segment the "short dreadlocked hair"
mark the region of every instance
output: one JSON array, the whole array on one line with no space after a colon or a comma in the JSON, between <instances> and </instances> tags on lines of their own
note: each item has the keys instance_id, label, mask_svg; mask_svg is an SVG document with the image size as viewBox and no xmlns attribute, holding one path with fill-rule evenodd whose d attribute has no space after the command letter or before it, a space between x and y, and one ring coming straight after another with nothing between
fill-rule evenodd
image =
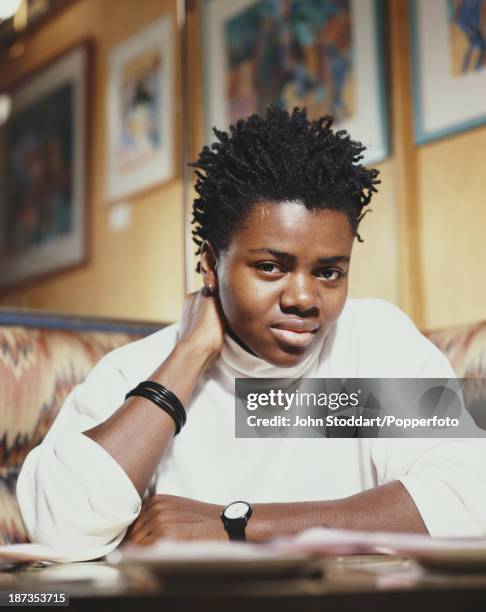
<instances>
[{"instance_id":1,"label":"short dreadlocked hair","mask_svg":"<svg viewBox=\"0 0 486 612\"><path fill-rule=\"evenodd\" d=\"M210 146L204 146L197 160L189 165L196 168L197 179L195 188L198 195L193 204L193 240L199 246L196 255L200 255L202 242L208 239L220 253L227 249L233 232L250 212L253 205L262 201L300 201L308 210L332 209L344 212L348 216L354 235L362 242L357 230L363 215L362 209L369 203L378 181L378 169L369 169L358 163L363 157L364 145L352 140L346 130L332 131L333 118L325 116L313 121L308 121L306 108L295 107L291 113L272 104L266 110L265 116L253 115L230 126L230 133L212 128L218 140ZM200 271L199 262L195 270Z\"/></svg>"}]
</instances>

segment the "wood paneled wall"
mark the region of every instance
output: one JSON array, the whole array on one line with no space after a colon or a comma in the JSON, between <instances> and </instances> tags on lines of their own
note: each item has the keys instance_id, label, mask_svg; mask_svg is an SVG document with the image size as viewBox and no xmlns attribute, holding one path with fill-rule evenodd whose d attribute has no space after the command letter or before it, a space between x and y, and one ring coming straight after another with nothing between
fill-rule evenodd
<instances>
[{"instance_id":1,"label":"wood paneled wall","mask_svg":"<svg viewBox=\"0 0 486 612\"><path fill-rule=\"evenodd\" d=\"M27 41L25 52L16 61L5 56L0 64L0 89L22 77L77 42L88 38L94 42L94 72L92 80L92 110L89 128L90 154L88 162L89 184L89 227L91 247L89 261L86 265L19 288L0 295L0 304L45 309L68 313L171 321L178 319L184 292L182 189L180 154L180 92L179 39L174 30L175 49L174 56L178 60L175 109L177 177L169 182L129 199L132 215L131 224L124 231L114 232L108 228L110 208L104 196L105 171L107 62L110 49L164 14L171 13L176 30L176 0L74 0L56 17L32 35Z\"/></svg>"},{"instance_id":2,"label":"wood paneled wall","mask_svg":"<svg viewBox=\"0 0 486 612\"><path fill-rule=\"evenodd\" d=\"M413 119L408 5L407 0L387 0L387 38L392 152L390 158L380 164L382 184L372 206L373 213L365 217L360 232L366 241L355 245L351 270L350 291L352 296L382 297L399 305L423 328L437 328L486 318L485 239L486 204L483 186L483 160L486 147L486 126L419 147L413 143L412 127ZM185 198L186 218L193 193L188 184L184 193L180 168L178 178L150 192L132 199L133 217L130 228L117 234L107 230L108 207L103 197L105 129L106 61L111 47L167 11L176 12L176 0L77 0L29 41L25 54L17 60L4 60L0 65L0 89L78 40L91 36L96 42L96 52L90 169L92 250L89 265L0 297L0 304L21 305L67 312L154 319L177 320L184 296L184 274L190 275L195 287L199 280L192 271L194 260L189 260L184 271L184 249L189 255L194 250L190 241L184 239L182 202ZM198 4L190 1L186 28L187 62L186 86L177 113L184 107L187 111L183 123L187 127L186 154L193 159L202 145L203 123Z\"/></svg>"}]
</instances>

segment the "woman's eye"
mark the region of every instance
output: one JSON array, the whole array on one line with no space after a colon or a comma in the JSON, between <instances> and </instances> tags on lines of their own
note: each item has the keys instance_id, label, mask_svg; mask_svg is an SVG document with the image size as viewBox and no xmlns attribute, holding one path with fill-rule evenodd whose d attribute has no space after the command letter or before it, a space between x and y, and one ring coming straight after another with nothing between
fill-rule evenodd
<instances>
[{"instance_id":1,"label":"woman's eye","mask_svg":"<svg viewBox=\"0 0 486 612\"><path fill-rule=\"evenodd\" d=\"M330 281L334 281L340 279L343 275L343 274L340 270L334 269L324 269L326 270L321 270L319 273L320 277Z\"/></svg>"},{"instance_id":2,"label":"woman's eye","mask_svg":"<svg viewBox=\"0 0 486 612\"><path fill-rule=\"evenodd\" d=\"M271 273L279 272L280 270L279 266L277 264L269 262L265 262L263 263L257 264L257 268L262 271L264 272Z\"/></svg>"}]
</instances>

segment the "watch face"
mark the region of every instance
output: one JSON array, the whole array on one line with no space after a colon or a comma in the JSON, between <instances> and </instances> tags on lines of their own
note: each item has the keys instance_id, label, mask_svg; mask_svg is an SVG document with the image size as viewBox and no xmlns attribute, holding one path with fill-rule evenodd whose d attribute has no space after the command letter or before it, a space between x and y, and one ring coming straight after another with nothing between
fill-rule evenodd
<instances>
[{"instance_id":1,"label":"watch face","mask_svg":"<svg viewBox=\"0 0 486 612\"><path fill-rule=\"evenodd\" d=\"M224 512L224 516L228 519L237 519L242 518L246 516L249 510L249 505L245 502L234 502L227 507Z\"/></svg>"}]
</instances>

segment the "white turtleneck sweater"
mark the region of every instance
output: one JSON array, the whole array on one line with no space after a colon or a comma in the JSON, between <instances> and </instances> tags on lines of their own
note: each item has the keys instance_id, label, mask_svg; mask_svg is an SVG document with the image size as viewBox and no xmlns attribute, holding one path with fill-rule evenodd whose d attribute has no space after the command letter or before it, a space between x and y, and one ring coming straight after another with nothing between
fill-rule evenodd
<instances>
[{"instance_id":1,"label":"white turtleneck sweater","mask_svg":"<svg viewBox=\"0 0 486 612\"><path fill-rule=\"evenodd\" d=\"M484 439L382 439L288 438L236 439L234 432L235 417L234 384L235 377L410 378L447 378L455 376L445 356L415 328L412 322L396 307L379 299L349 300L327 338L295 368L277 368L242 349L228 336L216 362L199 380L187 409L187 422L181 433L175 437L154 475L146 495L153 492L178 495L223 505L239 499L255 502L283 502L339 499L397 479L407 488L432 536L465 536L486 535L486 449ZM177 340L178 323L147 337L117 349L103 357L86 379L71 392L43 442L29 453L18 479L17 493L23 519L31 540L61 550L70 561L100 558L115 548L140 511L141 499L129 478L107 451L82 433L107 419L123 402L126 393L151 374L171 352Z\"/></svg>"}]
</instances>

